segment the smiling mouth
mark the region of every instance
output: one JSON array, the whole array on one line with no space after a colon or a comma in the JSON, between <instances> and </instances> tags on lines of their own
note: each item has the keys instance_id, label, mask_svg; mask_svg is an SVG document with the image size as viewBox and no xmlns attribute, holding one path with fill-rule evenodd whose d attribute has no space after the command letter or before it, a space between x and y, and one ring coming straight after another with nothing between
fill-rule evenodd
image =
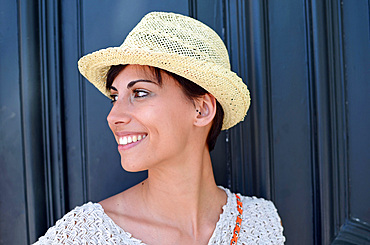
<instances>
[{"instance_id":1,"label":"smiling mouth","mask_svg":"<svg viewBox=\"0 0 370 245\"><path fill-rule=\"evenodd\" d=\"M134 135L119 137L119 145L126 145L132 143L137 142L144 139L147 136L144 134L140 134L138 135Z\"/></svg>"}]
</instances>

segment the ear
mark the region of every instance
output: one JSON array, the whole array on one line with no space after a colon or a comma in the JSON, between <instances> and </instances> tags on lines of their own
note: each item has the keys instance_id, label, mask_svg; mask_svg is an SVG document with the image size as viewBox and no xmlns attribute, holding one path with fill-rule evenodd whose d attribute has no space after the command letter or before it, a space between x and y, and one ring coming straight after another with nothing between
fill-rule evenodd
<instances>
[{"instance_id":1,"label":"ear","mask_svg":"<svg viewBox=\"0 0 370 245\"><path fill-rule=\"evenodd\" d=\"M195 101L196 112L195 110L196 115L194 123L195 126L202 127L211 124L215 116L216 112L216 100L214 96L208 93L197 99Z\"/></svg>"}]
</instances>

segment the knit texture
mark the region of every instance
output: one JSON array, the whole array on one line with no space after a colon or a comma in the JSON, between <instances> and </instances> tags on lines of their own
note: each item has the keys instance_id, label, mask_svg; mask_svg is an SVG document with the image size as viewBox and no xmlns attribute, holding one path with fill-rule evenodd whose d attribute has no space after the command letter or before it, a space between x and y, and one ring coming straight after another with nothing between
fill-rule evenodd
<instances>
[{"instance_id":1,"label":"knit texture","mask_svg":"<svg viewBox=\"0 0 370 245\"><path fill-rule=\"evenodd\" d=\"M143 242L135 238L129 233L125 231L117 225L105 214L103 209L100 204L90 202L80 207L77 207L68 213L44 234L34 245L49 244L118 244L133 245L144 244ZM283 233L283 228L276 209L271 201L253 197L247 197L239 195L243 204L243 211L241 229L238 244L283 244L285 240ZM228 196L227 202L223 207L223 212L221 213L215 229L209 241L208 245L229 245L232 238L235 225L236 218L238 214L236 198L228 189L224 189Z\"/></svg>"}]
</instances>

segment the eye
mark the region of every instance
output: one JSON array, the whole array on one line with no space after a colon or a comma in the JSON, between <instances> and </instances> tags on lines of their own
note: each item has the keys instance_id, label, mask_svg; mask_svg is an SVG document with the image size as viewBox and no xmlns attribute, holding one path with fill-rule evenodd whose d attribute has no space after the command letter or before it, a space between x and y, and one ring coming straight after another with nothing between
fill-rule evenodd
<instances>
[{"instance_id":1,"label":"eye","mask_svg":"<svg viewBox=\"0 0 370 245\"><path fill-rule=\"evenodd\" d=\"M141 98L146 97L149 93L148 91L140 89L135 89L133 92L135 98Z\"/></svg>"},{"instance_id":2,"label":"eye","mask_svg":"<svg viewBox=\"0 0 370 245\"><path fill-rule=\"evenodd\" d=\"M116 102L118 98L118 94L111 94L110 96L112 101L110 102L112 103Z\"/></svg>"}]
</instances>

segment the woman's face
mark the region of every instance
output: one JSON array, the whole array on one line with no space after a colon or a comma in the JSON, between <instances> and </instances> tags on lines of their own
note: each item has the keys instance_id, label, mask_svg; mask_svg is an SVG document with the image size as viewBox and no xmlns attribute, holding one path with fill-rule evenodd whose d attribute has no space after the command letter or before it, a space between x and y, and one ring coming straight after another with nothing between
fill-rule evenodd
<instances>
[{"instance_id":1,"label":"woman's face","mask_svg":"<svg viewBox=\"0 0 370 245\"><path fill-rule=\"evenodd\" d=\"M108 122L118 144L118 150L121 156L121 163L123 168L128 171L139 171L157 167L164 164L168 164L179 161L191 151L191 132L194 126L193 122L197 114L193 102L186 98L182 90L174 79L166 73L162 72L162 85L159 84L155 75L149 67L137 65L127 65L118 75L113 82L111 90L111 95L114 100L112 108L107 118Z\"/></svg>"}]
</instances>

